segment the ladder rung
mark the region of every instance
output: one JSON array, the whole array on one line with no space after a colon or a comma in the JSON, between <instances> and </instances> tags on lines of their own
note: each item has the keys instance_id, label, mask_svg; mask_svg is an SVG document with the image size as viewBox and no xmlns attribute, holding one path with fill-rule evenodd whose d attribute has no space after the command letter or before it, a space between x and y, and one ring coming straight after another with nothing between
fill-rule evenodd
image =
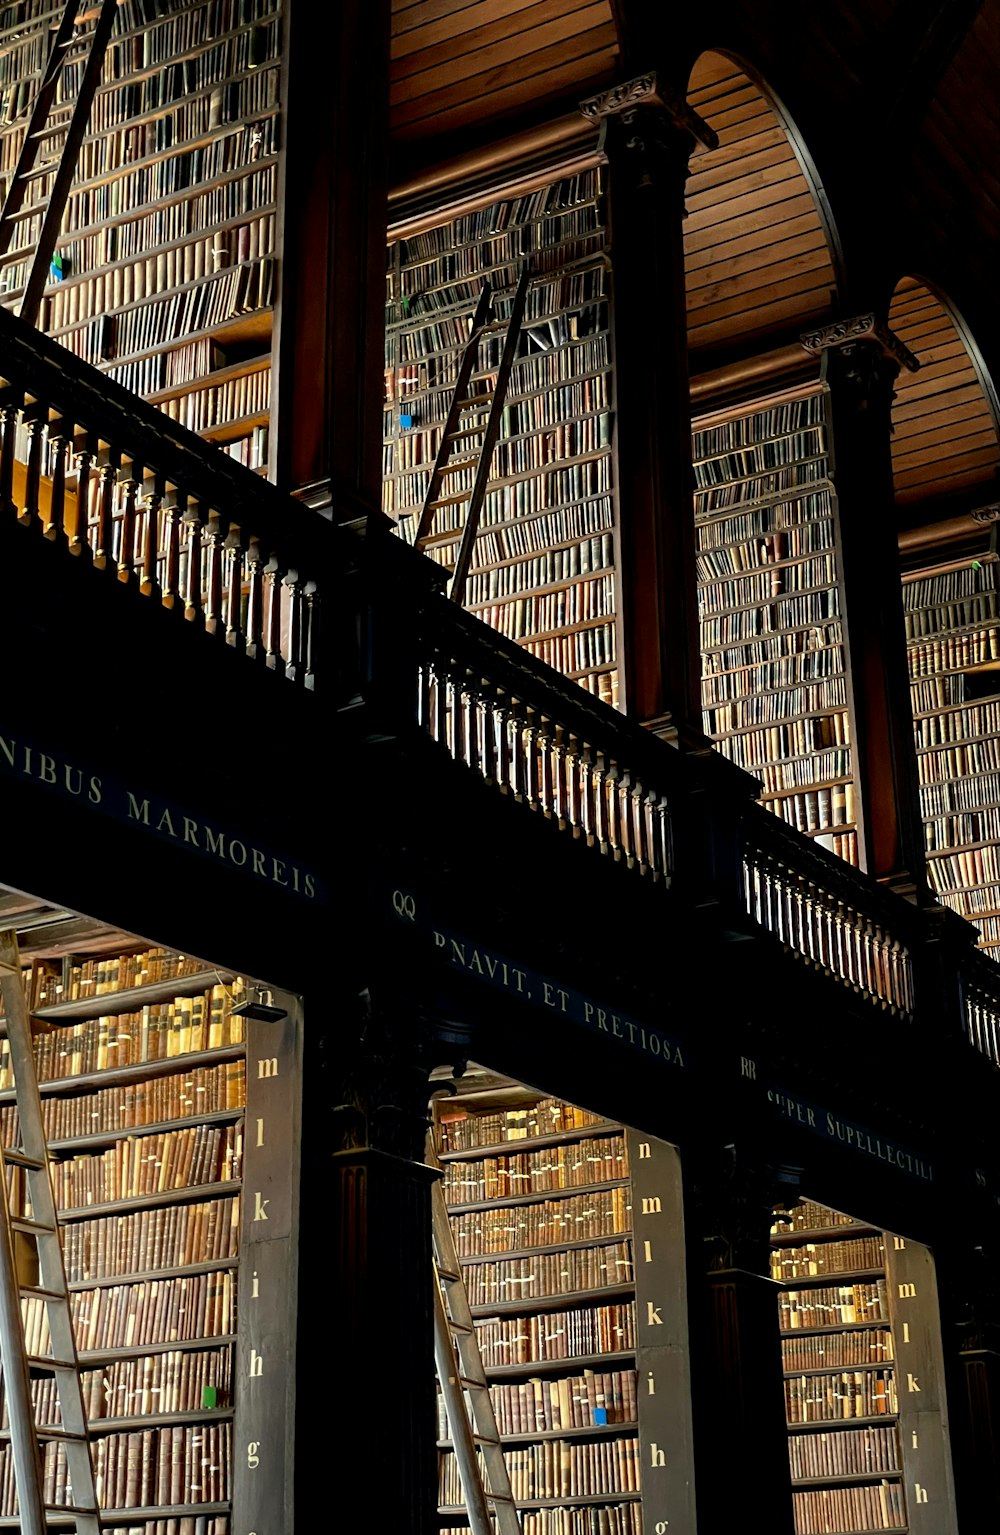
<instances>
[{"instance_id":1,"label":"ladder rung","mask_svg":"<svg viewBox=\"0 0 1000 1535\"><path fill-rule=\"evenodd\" d=\"M43 1171L47 1165L44 1161L29 1156L21 1150L13 1148L3 1150L3 1159L9 1165L18 1167L28 1170Z\"/></svg>"},{"instance_id":2,"label":"ladder rung","mask_svg":"<svg viewBox=\"0 0 1000 1535\"><path fill-rule=\"evenodd\" d=\"M454 1320L449 1318L449 1325L453 1333L464 1336L471 1336L474 1332L474 1327Z\"/></svg>"},{"instance_id":3,"label":"ladder rung","mask_svg":"<svg viewBox=\"0 0 1000 1535\"><path fill-rule=\"evenodd\" d=\"M69 1301L66 1292L42 1288L37 1286L20 1286L20 1295L25 1298L32 1298L47 1301Z\"/></svg>"},{"instance_id":4,"label":"ladder rung","mask_svg":"<svg viewBox=\"0 0 1000 1535\"><path fill-rule=\"evenodd\" d=\"M26 1355L29 1367L51 1371L52 1373L63 1372L77 1373L78 1367L73 1361L55 1359L49 1356Z\"/></svg>"},{"instance_id":5,"label":"ladder rung","mask_svg":"<svg viewBox=\"0 0 1000 1535\"><path fill-rule=\"evenodd\" d=\"M69 1505L45 1505L44 1510L45 1514L55 1516L63 1523L68 1516L73 1517L79 1516L93 1518L98 1518L100 1514L100 1509L83 1506Z\"/></svg>"},{"instance_id":6,"label":"ladder rung","mask_svg":"<svg viewBox=\"0 0 1000 1535\"><path fill-rule=\"evenodd\" d=\"M88 1442L88 1434L67 1431L63 1426L58 1425L34 1425L33 1431L36 1438L45 1440L49 1442L63 1442L84 1443ZM0 1441L11 1439L11 1430L7 1428L0 1430Z\"/></svg>"},{"instance_id":7,"label":"ladder rung","mask_svg":"<svg viewBox=\"0 0 1000 1535\"><path fill-rule=\"evenodd\" d=\"M443 465L440 470L441 474L453 473L465 468L478 466L479 461L479 457L475 456L451 461Z\"/></svg>"},{"instance_id":8,"label":"ladder rung","mask_svg":"<svg viewBox=\"0 0 1000 1535\"><path fill-rule=\"evenodd\" d=\"M23 1232L27 1234L48 1235L58 1235L58 1228L24 1217L12 1217L10 1223L11 1229Z\"/></svg>"},{"instance_id":9,"label":"ladder rung","mask_svg":"<svg viewBox=\"0 0 1000 1535\"><path fill-rule=\"evenodd\" d=\"M489 392L467 397L465 400L459 402L459 409L463 409L477 408L492 401L494 397L493 393Z\"/></svg>"},{"instance_id":10,"label":"ladder rung","mask_svg":"<svg viewBox=\"0 0 1000 1535\"><path fill-rule=\"evenodd\" d=\"M439 1279L443 1284L451 1284L458 1283L462 1277L460 1273L445 1270L439 1267L437 1271Z\"/></svg>"},{"instance_id":11,"label":"ladder rung","mask_svg":"<svg viewBox=\"0 0 1000 1535\"><path fill-rule=\"evenodd\" d=\"M433 510L441 508L448 505L455 504L468 500L472 491L465 491L465 492L445 497L438 498L432 501L426 503L426 507Z\"/></svg>"}]
</instances>

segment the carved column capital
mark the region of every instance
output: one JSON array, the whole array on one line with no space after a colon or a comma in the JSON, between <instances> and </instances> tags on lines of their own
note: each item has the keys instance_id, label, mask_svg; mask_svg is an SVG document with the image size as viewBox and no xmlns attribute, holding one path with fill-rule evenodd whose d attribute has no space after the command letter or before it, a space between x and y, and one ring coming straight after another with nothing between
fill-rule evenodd
<instances>
[{"instance_id":1,"label":"carved column capital","mask_svg":"<svg viewBox=\"0 0 1000 1535\"><path fill-rule=\"evenodd\" d=\"M655 71L649 71L583 100L580 104L580 112L591 121L598 121L615 116L635 115L643 108L655 108L665 116L673 126L686 132L694 140L711 149L718 146L718 135L689 105L681 95L661 86Z\"/></svg>"},{"instance_id":2,"label":"carved column capital","mask_svg":"<svg viewBox=\"0 0 1000 1535\"><path fill-rule=\"evenodd\" d=\"M706 1255L706 1267L710 1273L739 1270L763 1276L770 1276L770 1234L775 1208L785 1208L797 1201L801 1170L795 1167L751 1160L741 1154L736 1146L726 1146L714 1163L704 1160L700 1167L694 1190Z\"/></svg>"},{"instance_id":3,"label":"carved column capital","mask_svg":"<svg viewBox=\"0 0 1000 1535\"><path fill-rule=\"evenodd\" d=\"M835 322L800 335L800 342L806 351L823 356L832 378L853 400L857 409L865 409L879 401L889 405L894 397L894 385L901 369L916 371L920 362L893 332L873 313L869 312Z\"/></svg>"},{"instance_id":4,"label":"carved column capital","mask_svg":"<svg viewBox=\"0 0 1000 1535\"><path fill-rule=\"evenodd\" d=\"M601 150L610 156L620 151L622 165L631 167L637 187L648 186L662 182L669 169L680 161L681 176L686 175L687 161L696 142L713 149L718 143L717 136L679 94L661 89L655 71L650 71L580 102L580 112L590 120L601 124Z\"/></svg>"}]
</instances>

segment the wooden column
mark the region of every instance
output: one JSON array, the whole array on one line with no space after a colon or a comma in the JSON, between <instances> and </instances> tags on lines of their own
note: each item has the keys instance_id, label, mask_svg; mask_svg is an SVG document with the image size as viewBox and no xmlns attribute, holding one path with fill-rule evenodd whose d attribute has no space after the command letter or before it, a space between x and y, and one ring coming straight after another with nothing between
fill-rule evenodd
<instances>
[{"instance_id":1,"label":"wooden column","mask_svg":"<svg viewBox=\"0 0 1000 1535\"><path fill-rule=\"evenodd\" d=\"M379 1016L364 994L342 1008L307 1043L304 1121L299 1357L297 1379L300 1404L297 1458L299 1517L335 1501L337 1528L360 1530L372 1525L427 1535L436 1530L436 1432L430 1191L435 1174L422 1164L428 1112L429 1041L410 1018Z\"/></svg>"},{"instance_id":2,"label":"wooden column","mask_svg":"<svg viewBox=\"0 0 1000 1535\"><path fill-rule=\"evenodd\" d=\"M602 147L608 162L613 291L612 311L623 628L623 674L628 712L662 734L702 745L692 472L682 228L684 188L690 154L696 140L713 147L716 135L681 99L660 92L655 73L648 73L582 103L583 115L602 124Z\"/></svg>"},{"instance_id":3,"label":"wooden column","mask_svg":"<svg viewBox=\"0 0 1000 1535\"><path fill-rule=\"evenodd\" d=\"M981 1223L966 1226L967 1236L946 1245L938 1256L938 1282L941 1299L942 1334L959 1528L995 1528L1000 1520L1000 1284L998 1280L998 1246L992 1235L996 1217L992 1213ZM974 1246L980 1232L988 1232L987 1245Z\"/></svg>"},{"instance_id":4,"label":"wooden column","mask_svg":"<svg viewBox=\"0 0 1000 1535\"><path fill-rule=\"evenodd\" d=\"M277 247L279 285L275 320L272 422L272 477L286 489L305 490L308 503L324 511L336 504L338 488L350 489L377 507L380 499L390 0L316 6L307 0L288 0L282 88L285 133Z\"/></svg>"},{"instance_id":5,"label":"wooden column","mask_svg":"<svg viewBox=\"0 0 1000 1535\"><path fill-rule=\"evenodd\" d=\"M865 314L801 337L806 350L822 355L823 376L831 392L835 532L840 566L848 671L848 700L860 792L859 853L862 868L906 894L925 891L925 865L907 668L890 439L894 384L901 367L916 368L916 359L873 314Z\"/></svg>"},{"instance_id":6,"label":"wooden column","mask_svg":"<svg viewBox=\"0 0 1000 1535\"><path fill-rule=\"evenodd\" d=\"M793 1523L776 1285L769 1275L769 1236L779 1184L772 1169L745 1164L729 1146L719 1159L706 1152L688 1188L686 1222L690 1260L691 1344L699 1530L743 1529L751 1510L767 1509L767 1535L791 1535Z\"/></svg>"}]
</instances>

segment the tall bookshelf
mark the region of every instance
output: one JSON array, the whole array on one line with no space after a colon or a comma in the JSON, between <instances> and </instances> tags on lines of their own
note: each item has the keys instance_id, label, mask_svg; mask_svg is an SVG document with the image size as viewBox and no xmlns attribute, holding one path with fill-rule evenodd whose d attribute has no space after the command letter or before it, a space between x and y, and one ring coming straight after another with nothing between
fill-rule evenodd
<instances>
[{"instance_id":1,"label":"tall bookshelf","mask_svg":"<svg viewBox=\"0 0 1000 1535\"><path fill-rule=\"evenodd\" d=\"M994 956L1000 953L1000 611L998 605L996 556L988 552L905 575L903 589L907 646L921 804L929 881L943 903L967 918L980 930L980 945Z\"/></svg>"},{"instance_id":2,"label":"tall bookshelf","mask_svg":"<svg viewBox=\"0 0 1000 1535\"><path fill-rule=\"evenodd\" d=\"M271 1273L259 1259L256 1187L268 1182L267 1219L291 1203L293 1149L277 1141L264 1160L262 1126L271 1121L274 1092L293 1090L296 1022L262 1023L233 1010L248 995L241 979L170 951L148 949L32 960L23 973L32 1017L33 1042L102 1522L120 1535L222 1535L280 1512L286 1495L284 1448L267 1437L259 1369L246 1366L251 1341L258 1342L255 1303ZM280 1376L292 1334L288 1294L294 1277L290 1253L275 1231L269 1268L284 1269L268 1312L267 1389L284 1417L287 1387ZM43 1367L49 1344L44 1302L30 1297L22 1302L37 1424L58 1420L52 1374ZM5 1147L17 1144L18 1126L6 1036L0 1042L0 1130ZM5 1401L0 1449L0 1528L18 1528ZM44 1500L56 1508L72 1501L60 1448L50 1441L44 1448ZM240 1443L252 1438L270 1462L267 1486L251 1476L251 1454L233 1457L234 1431ZM29 1216L21 1173L7 1168L12 1210ZM37 1261L29 1238L17 1237L22 1278L30 1283ZM249 1144L244 1136L248 1113L257 1129Z\"/></svg>"},{"instance_id":3,"label":"tall bookshelf","mask_svg":"<svg viewBox=\"0 0 1000 1535\"><path fill-rule=\"evenodd\" d=\"M468 608L492 626L609 703L618 703L617 597L607 236L601 173L594 168L395 240L388 250L383 504L404 538L413 541L472 319L485 280L493 287L498 318L507 319L522 263L530 273L527 305L465 595ZM457 505L440 512L426 552L450 571L457 555L463 508ZM500 363L503 333L482 356L485 379ZM449 476L449 494L471 488L474 468Z\"/></svg>"},{"instance_id":4,"label":"tall bookshelf","mask_svg":"<svg viewBox=\"0 0 1000 1535\"><path fill-rule=\"evenodd\" d=\"M526 1535L560 1531L589 1535L594 1515L609 1535L640 1535L635 1340L636 1336L630 1187L624 1131L594 1115L510 1084L495 1089L492 1100L437 1102L436 1128L446 1201L515 1496ZM439 1498L445 1521L465 1517L462 1493L442 1402L439 1426Z\"/></svg>"},{"instance_id":5,"label":"tall bookshelf","mask_svg":"<svg viewBox=\"0 0 1000 1535\"><path fill-rule=\"evenodd\" d=\"M762 780L762 800L774 813L850 863L858 864L854 766L849 725L846 655L832 500L829 402L824 388L809 386L695 420L693 446L704 730L723 754Z\"/></svg>"},{"instance_id":6,"label":"tall bookshelf","mask_svg":"<svg viewBox=\"0 0 1000 1535\"><path fill-rule=\"evenodd\" d=\"M38 324L66 347L254 469L266 466L279 136L280 0L122 0L58 239ZM45 62L54 7L45 0L0 10L0 174L6 186L19 152L33 95ZM54 170L34 181L11 250L32 247L40 224L39 201L50 191ZM64 119L84 65L79 50L64 68L52 120ZM15 306L27 269L23 259L0 269L0 289Z\"/></svg>"}]
</instances>

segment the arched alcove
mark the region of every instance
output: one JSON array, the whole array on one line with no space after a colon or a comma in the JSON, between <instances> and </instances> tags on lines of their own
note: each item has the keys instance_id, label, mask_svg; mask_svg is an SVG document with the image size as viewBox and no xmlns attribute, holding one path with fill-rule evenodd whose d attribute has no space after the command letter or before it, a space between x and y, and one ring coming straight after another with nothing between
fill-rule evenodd
<instances>
[{"instance_id":1,"label":"arched alcove","mask_svg":"<svg viewBox=\"0 0 1000 1535\"><path fill-rule=\"evenodd\" d=\"M690 348L695 351L796 329L830 310L838 290L836 240L816 175L782 108L737 62L720 52L703 53L692 72L687 100L719 135L716 149L697 148L692 156L686 194L685 259Z\"/></svg>"}]
</instances>

